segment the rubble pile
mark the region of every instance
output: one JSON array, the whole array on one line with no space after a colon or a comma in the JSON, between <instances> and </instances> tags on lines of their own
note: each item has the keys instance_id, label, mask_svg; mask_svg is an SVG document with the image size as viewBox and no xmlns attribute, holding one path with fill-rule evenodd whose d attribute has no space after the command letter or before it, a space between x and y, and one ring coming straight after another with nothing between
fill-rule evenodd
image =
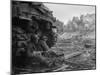
<instances>
[{"instance_id":1,"label":"rubble pile","mask_svg":"<svg viewBox=\"0 0 100 75\"><path fill-rule=\"evenodd\" d=\"M56 29L56 26L53 26L53 24L56 20L53 16L51 11L41 3L39 2L30 2L16 1L12 1L12 64L13 72L18 73L22 72L24 70L21 68L31 68L31 72L36 72L35 69L36 69L35 67L41 68L41 66L44 67L52 67L57 66L62 63L63 59L63 55L56 54L55 52L49 50L56 42L57 36L55 32L53 32L53 29ZM36 71L40 72L42 71L38 70ZM58 65L56 64L59 63Z\"/></svg>"}]
</instances>

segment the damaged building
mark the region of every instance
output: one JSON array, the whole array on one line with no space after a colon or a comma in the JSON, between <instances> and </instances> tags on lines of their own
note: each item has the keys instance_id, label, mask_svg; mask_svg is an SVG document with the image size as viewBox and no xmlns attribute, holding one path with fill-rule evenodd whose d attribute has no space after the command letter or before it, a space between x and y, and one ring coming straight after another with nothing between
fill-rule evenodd
<instances>
[{"instance_id":1,"label":"damaged building","mask_svg":"<svg viewBox=\"0 0 100 75\"><path fill-rule=\"evenodd\" d=\"M46 58L42 58L42 56L46 57L50 57L52 58L53 56L56 57L60 56L53 52L45 52L49 49L55 44L57 40L57 36L55 32L54 33L54 29L57 29L56 26L53 25L56 20L57 19L53 16L52 11L50 11L47 7L42 4L44 3L38 2L30 2L16 1L12 1L12 73L17 73L26 72L27 67L28 69L31 68L31 72L40 72L42 72L38 70L38 71L35 69L38 68L34 66L38 65L40 69L42 64L42 67L49 66L49 67L52 66L49 62L44 59ZM35 67L33 70L32 67ZM54 59L50 61L52 62ZM46 41L43 40L47 39L46 40ZM42 39L42 44L41 42ZM58 59L57 60L59 63Z\"/></svg>"}]
</instances>

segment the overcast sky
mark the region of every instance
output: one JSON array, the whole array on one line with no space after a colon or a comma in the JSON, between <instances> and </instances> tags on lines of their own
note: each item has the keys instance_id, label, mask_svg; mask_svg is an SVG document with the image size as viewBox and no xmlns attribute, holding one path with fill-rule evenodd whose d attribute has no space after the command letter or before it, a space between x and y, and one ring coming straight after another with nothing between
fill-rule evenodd
<instances>
[{"instance_id":1,"label":"overcast sky","mask_svg":"<svg viewBox=\"0 0 100 75\"><path fill-rule=\"evenodd\" d=\"M63 22L64 22L64 24L68 22L68 20L71 20L73 16L78 16L78 18L81 14L94 13L95 13L95 7L93 6L88 6L74 5L69 5L65 4L67 5L63 4L56 4L48 3L44 3L44 5L46 5L52 12L53 10L53 15L58 19Z\"/></svg>"}]
</instances>

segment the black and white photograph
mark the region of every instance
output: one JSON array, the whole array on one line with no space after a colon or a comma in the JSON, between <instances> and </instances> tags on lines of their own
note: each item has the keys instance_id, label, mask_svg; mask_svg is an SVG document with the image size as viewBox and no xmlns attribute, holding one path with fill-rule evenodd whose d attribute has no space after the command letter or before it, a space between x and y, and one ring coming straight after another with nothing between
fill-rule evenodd
<instances>
[{"instance_id":1,"label":"black and white photograph","mask_svg":"<svg viewBox=\"0 0 100 75\"><path fill-rule=\"evenodd\" d=\"M64 3L46 2L27 1L13 0L12 0L11 3L11 31L12 35L11 36L12 40L11 45L11 74L13 75L41 73L58 72L78 71L89 70L96 70L96 6L94 5L71 4Z\"/></svg>"}]
</instances>

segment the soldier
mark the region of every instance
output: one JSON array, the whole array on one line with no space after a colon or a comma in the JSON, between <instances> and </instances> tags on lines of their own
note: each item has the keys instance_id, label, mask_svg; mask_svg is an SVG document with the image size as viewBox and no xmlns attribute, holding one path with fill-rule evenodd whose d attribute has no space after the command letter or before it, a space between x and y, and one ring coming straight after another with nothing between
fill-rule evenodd
<instances>
[{"instance_id":1,"label":"soldier","mask_svg":"<svg viewBox=\"0 0 100 75\"><path fill-rule=\"evenodd\" d=\"M31 35L30 38L31 39L28 46L29 46L28 53L29 56L33 56L33 52L35 51L39 51L38 46L38 42L42 33L40 32L42 31L37 31Z\"/></svg>"},{"instance_id":2,"label":"soldier","mask_svg":"<svg viewBox=\"0 0 100 75\"><path fill-rule=\"evenodd\" d=\"M39 29L37 22L36 22L32 20L29 22L28 31L29 33L33 33Z\"/></svg>"},{"instance_id":3,"label":"soldier","mask_svg":"<svg viewBox=\"0 0 100 75\"><path fill-rule=\"evenodd\" d=\"M47 41L47 37L46 36L42 36L40 40L39 39L39 44L43 50L44 51L48 51L49 49L49 48L46 42Z\"/></svg>"},{"instance_id":4,"label":"soldier","mask_svg":"<svg viewBox=\"0 0 100 75\"><path fill-rule=\"evenodd\" d=\"M56 43L57 39L57 30L55 26L51 26L51 29L50 30L45 32L45 35L48 37L47 44L50 48Z\"/></svg>"}]
</instances>

